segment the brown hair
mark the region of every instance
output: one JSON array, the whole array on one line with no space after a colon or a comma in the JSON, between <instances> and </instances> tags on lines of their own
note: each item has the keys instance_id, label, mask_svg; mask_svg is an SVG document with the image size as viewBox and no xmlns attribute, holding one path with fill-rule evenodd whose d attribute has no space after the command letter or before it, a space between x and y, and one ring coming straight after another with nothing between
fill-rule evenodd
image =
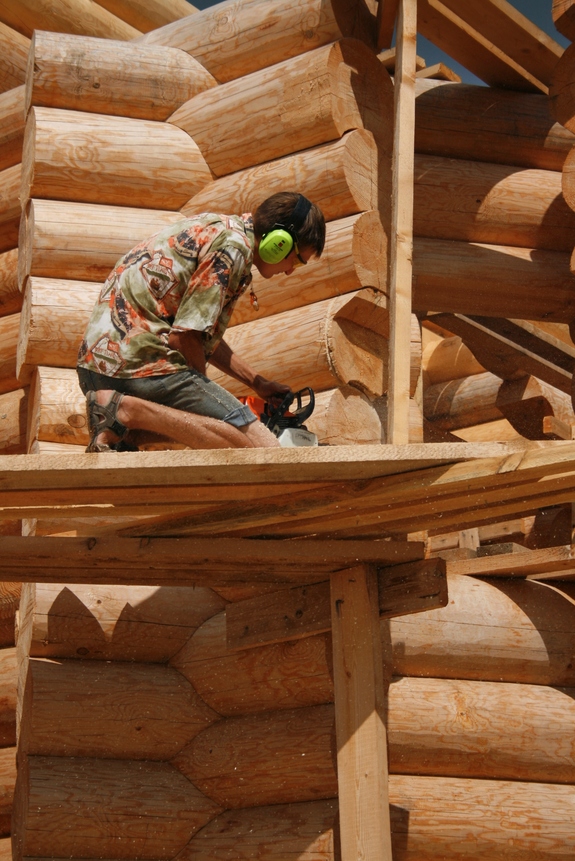
<instances>
[{"instance_id":1,"label":"brown hair","mask_svg":"<svg viewBox=\"0 0 575 861\"><path fill-rule=\"evenodd\" d=\"M278 192L263 201L254 214L254 230L256 237L260 239L276 227L280 226L285 228L288 224L300 197L298 192ZM325 221L322 211L312 202L302 226L296 231L296 238L301 248L312 248L317 257L321 256L325 242Z\"/></svg>"}]
</instances>

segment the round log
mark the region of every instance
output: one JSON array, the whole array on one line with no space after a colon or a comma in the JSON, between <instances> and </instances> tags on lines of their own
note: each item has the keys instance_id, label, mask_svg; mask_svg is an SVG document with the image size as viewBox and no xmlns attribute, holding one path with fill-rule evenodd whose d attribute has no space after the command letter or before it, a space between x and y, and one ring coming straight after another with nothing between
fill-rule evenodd
<instances>
[{"instance_id":1,"label":"round log","mask_svg":"<svg viewBox=\"0 0 575 861\"><path fill-rule=\"evenodd\" d=\"M180 861L212 861L219 855L248 859L263 858L275 861L295 858L299 861L333 861L337 858L338 836L335 830L338 816L338 800L334 799L227 811L217 816L196 835L180 854Z\"/></svg>"},{"instance_id":2,"label":"round log","mask_svg":"<svg viewBox=\"0 0 575 861\"><path fill-rule=\"evenodd\" d=\"M425 419L443 430L453 430L500 419L503 415L497 404L497 399L502 382L501 378L487 372L426 386L424 391L423 408Z\"/></svg>"},{"instance_id":3,"label":"round log","mask_svg":"<svg viewBox=\"0 0 575 861\"><path fill-rule=\"evenodd\" d=\"M375 20L365 0L291 0L251 0L251 2L221 8L210 8L140 37L137 41L146 45L169 45L183 50L194 56L219 82L227 82L346 37L359 38L374 48Z\"/></svg>"},{"instance_id":4,"label":"round log","mask_svg":"<svg viewBox=\"0 0 575 861\"><path fill-rule=\"evenodd\" d=\"M575 777L575 759L569 734L575 718L574 690L539 686L456 680L403 678L392 680L387 697L387 725L389 773L534 781L573 784ZM172 761L192 783L223 808L246 807L246 787L251 805L294 802L330 797L337 792L336 774L335 709L332 703L297 709L283 709L246 716L225 718L201 731Z\"/></svg>"},{"instance_id":5,"label":"round log","mask_svg":"<svg viewBox=\"0 0 575 861\"><path fill-rule=\"evenodd\" d=\"M181 219L180 213L120 206L115 207L53 201L33 200L28 203L21 221L18 262L18 282L23 289L26 278L31 275L53 278L77 279L87 281L103 282L122 255L129 249L146 237Z\"/></svg>"},{"instance_id":6,"label":"round log","mask_svg":"<svg viewBox=\"0 0 575 861\"><path fill-rule=\"evenodd\" d=\"M0 253L14 249L18 244L19 227L21 218L20 187L22 169L19 163L0 172Z\"/></svg>"},{"instance_id":7,"label":"round log","mask_svg":"<svg viewBox=\"0 0 575 861\"><path fill-rule=\"evenodd\" d=\"M20 320L20 333L17 346L17 373L21 379L26 369L39 365L53 367L75 367L80 344L93 308L101 289L102 284L31 277L26 283Z\"/></svg>"},{"instance_id":8,"label":"round log","mask_svg":"<svg viewBox=\"0 0 575 861\"><path fill-rule=\"evenodd\" d=\"M129 204L133 206L162 209L168 204L176 211L198 190L211 180L212 176L197 146L190 137L169 123L158 122L75 111L33 107L28 115L24 140L21 195L23 200L34 197L104 204Z\"/></svg>"},{"instance_id":9,"label":"round log","mask_svg":"<svg viewBox=\"0 0 575 861\"><path fill-rule=\"evenodd\" d=\"M327 222L365 211L381 208L378 198L378 152L373 134L363 129L356 129L345 134L338 140L224 176L205 186L181 208L182 214L191 215L204 211L231 212L254 211L267 196L286 188L297 188L321 209Z\"/></svg>"},{"instance_id":10,"label":"round log","mask_svg":"<svg viewBox=\"0 0 575 861\"><path fill-rule=\"evenodd\" d=\"M194 785L216 804L224 808L243 808L247 803L251 806L307 801L332 797L337 794L337 777L335 769L334 732L334 710L332 704L257 714L246 717L226 718L198 735L195 740L171 761Z\"/></svg>"},{"instance_id":11,"label":"round log","mask_svg":"<svg viewBox=\"0 0 575 861\"><path fill-rule=\"evenodd\" d=\"M528 439L543 439L543 421L545 416L553 416L569 424L573 417L573 410L570 396L550 385L532 376L527 376L517 380L506 380L502 382L497 397L497 407L519 434Z\"/></svg>"},{"instance_id":12,"label":"round log","mask_svg":"<svg viewBox=\"0 0 575 861\"><path fill-rule=\"evenodd\" d=\"M157 664L117 661L113 662L66 660L51 660L31 658L28 667L23 698L19 738L20 751L32 755L70 756L116 759L168 760L174 756L202 730L219 718L197 695L188 681L176 670Z\"/></svg>"},{"instance_id":13,"label":"round log","mask_svg":"<svg viewBox=\"0 0 575 861\"><path fill-rule=\"evenodd\" d=\"M575 41L575 5L573 0L553 0L552 7L552 18L556 29L571 41Z\"/></svg>"},{"instance_id":14,"label":"round log","mask_svg":"<svg viewBox=\"0 0 575 861\"><path fill-rule=\"evenodd\" d=\"M531 248L541 248L572 253L575 229L575 214L563 199L561 189L561 174L556 171L533 169L521 169L503 165L417 154L415 158L414 197L414 234L421 236Z\"/></svg>"},{"instance_id":15,"label":"round log","mask_svg":"<svg viewBox=\"0 0 575 861\"><path fill-rule=\"evenodd\" d=\"M25 86L21 85L0 94L0 171L13 166L21 162L25 124L24 98Z\"/></svg>"},{"instance_id":16,"label":"round log","mask_svg":"<svg viewBox=\"0 0 575 861\"><path fill-rule=\"evenodd\" d=\"M233 326L288 311L355 291L364 287L371 287L383 293L387 290L387 238L378 213L370 210L326 224L326 244L321 259L312 258L308 264L289 275L279 275L271 279L264 279L254 268L252 287L258 298L258 310L253 309L248 290L238 302L232 319Z\"/></svg>"},{"instance_id":17,"label":"round log","mask_svg":"<svg viewBox=\"0 0 575 861\"><path fill-rule=\"evenodd\" d=\"M28 52L30 44L30 39L8 26L0 20L0 92L7 92L24 84L26 77L26 71Z\"/></svg>"},{"instance_id":18,"label":"round log","mask_svg":"<svg viewBox=\"0 0 575 861\"><path fill-rule=\"evenodd\" d=\"M180 106L199 92L215 86L217 82L194 58L182 51L170 47L142 46L127 42L120 45L107 39L99 39L48 32L35 32L29 56L25 103L27 110L33 105L151 120L163 121ZM192 13L194 9L184 0L180 0Z\"/></svg>"},{"instance_id":19,"label":"round log","mask_svg":"<svg viewBox=\"0 0 575 861\"><path fill-rule=\"evenodd\" d=\"M350 129L363 128L372 131L381 151L391 158L392 142L391 122L393 93L391 79L372 51L361 42L351 39L321 48L197 95L183 105L170 117L169 122L186 131L195 141L211 170L219 177L339 138ZM212 133L216 126L219 134Z\"/></svg>"},{"instance_id":20,"label":"round log","mask_svg":"<svg viewBox=\"0 0 575 861\"><path fill-rule=\"evenodd\" d=\"M225 613L220 613L205 621L170 663L188 678L204 701L220 714L229 716L276 709L287 709L322 704L333 700L333 684L328 668L331 661L331 638L323 634L292 641L240 651L229 650L227 646Z\"/></svg>"},{"instance_id":21,"label":"round log","mask_svg":"<svg viewBox=\"0 0 575 861\"><path fill-rule=\"evenodd\" d=\"M184 848L193 834L210 821L219 810L215 804L206 798L169 763L122 760L104 760L75 757L54 757L34 756L20 766L15 795L15 803L22 812L18 818L18 832L15 837L15 858L46 855L52 858L145 858L163 861L173 858Z\"/></svg>"},{"instance_id":22,"label":"round log","mask_svg":"<svg viewBox=\"0 0 575 861\"><path fill-rule=\"evenodd\" d=\"M18 0L18 3L3 3L2 18L4 22L29 38L35 30L45 30L60 33L76 33L81 35L123 40L130 40L140 35L139 31L130 26L97 4L88 0Z\"/></svg>"},{"instance_id":23,"label":"round log","mask_svg":"<svg viewBox=\"0 0 575 861\"><path fill-rule=\"evenodd\" d=\"M22 305L22 295L18 288L18 279L17 275L18 259L18 249L14 248L9 251L0 254L0 316L7 316L20 312Z\"/></svg>"},{"instance_id":24,"label":"round log","mask_svg":"<svg viewBox=\"0 0 575 861\"><path fill-rule=\"evenodd\" d=\"M450 603L444 608L382 622L382 635L387 646L390 673L409 676L510 682L575 687L575 669L570 657L575 646L575 605L568 598L537 582L514 580L488 582L452 574L448 584ZM334 699L329 668L331 646L327 635L316 635L303 640L270 645L239 652L227 650L225 614L218 614L204 623L170 663L185 675L208 705L221 715L236 715L278 708L292 708L324 703Z\"/></svg>"},{"instance_id":25,"label":"round log","mask_svg":"<svg viewBox=\"0 0 575 861\"><path fill-rule=\"evenodd\" d=\"M385 393L387 380L388 320L385 295L366 288L355 293L319 302L229 329L225 339L231 348L244 358L262 374L270 379L282 379L295 391L309 385L315 392L351 384L370 397L379 397ZM412 326L411 373L411 394L413 395L420 372L421 346L419 326L415 320ZM210 367L209 376L236 395L250 395L250 389ZM277 347L280 342L282 346L281 352Z\"/></svg>"},{"instance_id":26,"label":"round log","mask_svg":"<svg viewBox=\"0 0 575 861\"><path fill-rule=\"evenodd\" d=\"M116 16L141 32L145 33L193 14L199 11L186 0L150 0L143 6L140 0L95 0L98 4ZM146 50L141 58L145 61Z\"/></svg>"},{"instance_id":27,"label":"round log","mask_svg":"<svg viewBox=\"0 0 575 861\"><path fill-rule=\"evenodd\" d=\"M443 156L549 170L561 171L565 158L575 143L574 135L554 120L547 96L466 84L440 82L429 79L416 78L416 93L415 148L417 152Z\"/></svg>"},{"instance_id":28,"label":"round log","mask_svg":"<svg viewBox=\"0 0 575 861\"><path fill-rule=\"evenodd\" d=\"M422 367L424 382L426 386L443 383L486 372L485 370L459 336L451 336L429 344L424 348L422 358Z\"/></svg>"},{"instance_id":29,"label":"round log","mask_svg":"<svg viewBox=\"0 0 575 861\"><path fill-rule=\"evenodd\" d=\"M522 319L568 322L575 317L575 279L569 268L569 255L561 252L485 244L471 243L416 237L414 241L413 272L413 308L424 312L429 310L476 315L508 317Z\"/></svg>"},{"instance_id":30,"label":"round log","mask_svg":"<svg viewBox=\"0 0 575 861\"><path fill-rule=\"evenodd\" d=\"M573 793L571 787L543 784L525 784L514 782L390 775L389 794L393 858L399 861L520 861L539 861L546 856L561 861L570 861L575 850L575 814ZM334 861L338 858L337 799L291 805L278 805L226 811L215 818L193 838L180 856L181 861L211 861L224 851L232 857L284 859L294 850L302 861Z\"/></svg>"},{"instance_id":31,"label":"round log","mask_svg":"<svg viewBox=\"0 0 575 861\"><path fill-rule=\"evenodd\" d=\"M175 655L204 621L222 610L226 602L209 588L178 587L49 585L27 584L22 591L20 615L19 645L32 656L50 658L63 657L103 660L164 662Z\"/></svg>"},{"instance_id":32,"label":"round log","mask_svg":"<svg viewBox=\"0 0 575 861\"><path fill-rule=\"evenodd\" d=\"M350 385L338 389L317 393L314 412L306 422L306 427L318 436L319 444L342 445L377 444L387 442L387 397L371 399ZM413 397L410 401L409 422L410 420L409 436L410 442L421 441L422 425L421 412Z\"/></svg>"}]
</instances>

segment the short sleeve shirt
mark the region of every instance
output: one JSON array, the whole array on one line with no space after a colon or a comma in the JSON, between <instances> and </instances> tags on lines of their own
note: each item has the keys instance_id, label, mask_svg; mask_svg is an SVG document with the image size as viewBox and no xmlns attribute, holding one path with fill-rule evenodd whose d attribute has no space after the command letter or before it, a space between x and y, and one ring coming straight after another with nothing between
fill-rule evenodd
<instances>
[{"instance_id":1,"label":"short sleeve shirt","mask_svg":"<svg viewBox=\"0 0 575 861\"><path fill-rule=\"evenodd\" d=\"M227 327L236 302L250 284L254 241L251 215L231 216L204 213L178 222L139 244L120 259L106 281L94 308L79 351L78 366L112 377L133 378L176 373L187 367L183 354L169 347L168 341L171 331L196 331L202 334L204 353L207 360L217 347Z\"/></svg>"}]
</instances>

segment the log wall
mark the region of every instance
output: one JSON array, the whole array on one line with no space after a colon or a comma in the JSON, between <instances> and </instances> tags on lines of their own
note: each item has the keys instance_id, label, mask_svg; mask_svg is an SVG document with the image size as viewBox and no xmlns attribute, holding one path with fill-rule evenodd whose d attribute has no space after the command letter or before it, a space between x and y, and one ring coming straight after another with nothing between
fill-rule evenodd
<instances>
[{"instance_id":1,"label":"log wall","mask_svg":"<svg viewBox=\"0 0 575 861\"><path fill-rule=\"evenodd\" d=\"M280 336L289 341L289 383L318 388L317 426L322 440L347 444L384 440L387 313L391 82L374 55L374 10L361 0L246 0L228 7L228 18L218 8L153 25L140 7L130 1L25 0L18 22L0 7L0 37L12 46L1 61L0 212L7 244L0 252L0 310L5 354L0 357L3 452L20 453L44 444L86 444L86 425L72 363L92 299L116 259L143 236L200 209L248 210L274 190L295 185L325 209L329 237L322 261L269 284L254 278L262 312L240 304L229 340L257 344L251 360L279 377L288 360L273 368ZM245 597L237 590L32 586L25 587L19 621L20 767L15 801L14 858L209 859L230 855L329 861L338 857L333 691L329 634L237 652L226 646L225 603ZM394 861L459 861L463 858L572 858L575 850L574 761L569 739L573 720L573 594L537 583L453 577L447 608L381 623L389 690L387 706ZM569 263L574 217L561 196L574 139L571 130L552 121L546 97L422 80L417 98L414 293L417 310L536 318L567 323L573 318L573 279ZM427 375L423 393L417 391L421 362L420 327L413 321L411 439L422 437L421 405L436 428L448 431L510 415L528 400L521 392L501 398L502 379L467 355L463 370L453 352L439 378ZM464 379L473 393L460 408L437 409L448 385ZM0 835L5 834L12 789L0 761ZM533 379L533 401L565 405ZM6 768L10 771L14 704L6 717Z\"/></svg>"},{"instance_id":2,"label":"log wall","mask_svg":"<svg viewBox=\"0 0 575 861\"><path fill-rule=\"evenodd\" d=\"M337 844L333 690L330 635L323 635L235 652L226 645L226 619L212 590L187 591L192 603L162 601L163 590L142 589L140 608L156 596L162 606L161 623L165 627L203 603L193 631L179 648L174 640L168 665L159 651L143 660L150 635L132 639L131 662L116 661L130 655L111 633L125 598L116 587L26 588L20 646L31 654L21 684L20 750L28 755L16 789L16 805L29 805L16 840L17 856L95 858L95 834L109 858L158 857L216 858L232 840L242 852L263 853L272 841L280 853L289 839L299 858L336 858ZM575 678L571 661L575 612L571 592L528 581L485 582L455 575L449 581L450 602L445 608L381 622L385 674L390 682L387 704L393 848L399 859L434 859L461 859L461 847L453 840L467 828L470 850L481 839L486 857L498 857L511 838L521 858L534 859L550 844L559 858L568 858L575 845L571 814L575 764L570 742ZM91 649L85 632L88 607L117 604L113 613L98 611L109 650ZM135 800L151 784L155 788L138 807L139 825L134 820ZM76 626L76 649L68 633ZM562 815L560 828L549 811ZM76 800L73 806L63 805L64 797Z\"/></svg>"}]
</instances>

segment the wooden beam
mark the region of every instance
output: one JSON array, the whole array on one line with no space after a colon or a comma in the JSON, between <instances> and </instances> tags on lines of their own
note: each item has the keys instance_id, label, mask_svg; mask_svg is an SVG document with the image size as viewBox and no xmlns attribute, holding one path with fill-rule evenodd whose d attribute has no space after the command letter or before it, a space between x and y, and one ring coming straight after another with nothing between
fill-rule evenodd
<instances>
[{"instance_id":1,"label":"wooden beam","mask_svg":"<svg viewBox=\"0 0 575 861\"><path fill-rule=\"evenodd\" d=\"M338 785L342 861L392 861L389 811L387 745L384 718L384 689L383 664L379 624L376 572L368 566L360 566L331 576L331 592Z\"/></svg>"},{"instance_id":2,"label":"wooden beam","mask_svg":"<svg viewBox=\"0 0 575 861\"><path fill-rule=\"evenodd\" d=\"M414 183L415 93L417 10L417 0L400 0L397 34L397 62L395 71L393 168L390 290L389 331L388 440L395 444L407 444L409 440L410 349L412 301L413 215Z\"/></svg>"},{"instance_id":3,"label":"wooden beam","mask_svg":"<svg viewBox=\"0 0 575 861\"><path fill-rule=\"evenodd\" d=\"M307 583L323 579L333 572L359 562L386 565L422 559L424 552L424 542L384 541L347 541L341 542L308 540L304 542L250 541L223 538L214 543L211 539L183 538L177 541L170 539L100 538L47 537L43 536L0 536L0 557L10 561L11 582L126 583L145 585L204 582L292 582Z\"/></svg>"},{"instance_id":4,"label":"wooden beam","mask_svg":"<svg viewBox=\"0 0 575 861\"><path fill-rule=\"evenodd\" d=\"M507 0L467 0L463 3L459 0L442 0L443 4L453 12L461 16L463 20L527 72L547 86L550 85L555 66L564 49L550 36L526 17Z\"/></svg>"},{"instance_id":5,"label":"wooden beam","mask_svg":"<svg viewBox=\"0 0 575 861\"><path fill-rule=\"evenodd\" d=\"M516 378L519 373L529 374L568 394L571 394L571 382L575 367L575 348L546 333L534 324L524 324L520 321L471 315L439 313L429 315L427 319L433 324L439 325L459 336L485 368L504 379Z\"/></svg>"},{"instance_id":6,"label":"wooden beam","mask_svg":"<svg viewBox=\"0 0 575 861\"><path fill-rule=\"evenodd\" d=\"M326 582L287 589L231 603L226 610L227 647L236 650L258 647L262 645L296 640L331 630L331 616L329 595L330 585ZM435 558L391 567L378 568L379 604L379 614L381 618L390 618L442 607L447 604L447 581L443 560Z\"/></svg>"},{"instance_id":7,"label":"wooden beam","mask_svg":"<svg viewBox=\"0 0 575 861\"><path fill-rule=\"evenodd\" d=\"M524 67L509 56L462 17L462 5L457 5L457 13L440 0L419 0L418 9L418 29L420 33L458 62L490 86L533 92L547 93L548 89L546 84L528 72Z\"/></svg>"},{"instance_id":8,"label":"wooden beam","mask_svg":"<svg viewBox=\"0 0 575 861\"><path fill-rule=\"evenodd\" d=\"M545 579L550 576L560 579L563 574L571 575L575 570L575 551L571 545L533 550L527 550L521 553L510 553L491 556L479 556L475 558L451 563L447 562L447 572L452 573L479 576L508 577L517 577L535 579Z\"/></svg>"}]
</instances>

